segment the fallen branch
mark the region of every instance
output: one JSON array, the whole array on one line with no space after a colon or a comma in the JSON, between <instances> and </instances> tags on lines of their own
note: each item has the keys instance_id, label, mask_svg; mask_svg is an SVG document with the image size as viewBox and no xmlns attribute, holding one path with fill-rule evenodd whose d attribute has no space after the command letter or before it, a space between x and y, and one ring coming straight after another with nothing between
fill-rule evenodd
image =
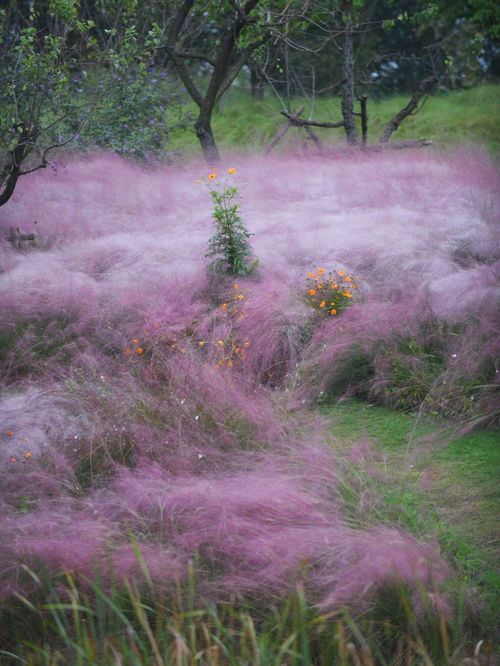
<instances>
[{"instance_id":1,"label":"fallen branch","mask_svg":"<svg viewBox=\"0 0 500 666\"><path fill-rule=\"evenodd\" d=\"M396 114L392 117L379 139L379 143L384 143L388 142L391 135L396 131L403 120L414 113L418 107L418 104L420 100L438 80L436 76L431 76L421 81L421 82L415 91L409 103Z\"/></svg>"}]
</instances>

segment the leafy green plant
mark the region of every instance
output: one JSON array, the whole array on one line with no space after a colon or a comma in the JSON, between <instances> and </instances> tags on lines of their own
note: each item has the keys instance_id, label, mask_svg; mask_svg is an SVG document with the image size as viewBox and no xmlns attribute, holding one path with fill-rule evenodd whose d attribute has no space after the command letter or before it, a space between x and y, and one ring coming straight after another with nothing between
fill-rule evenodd
<instances>
[{"instance_id":1,"label":"leafy green plant","mask_svg":"<svg viewBox=\"0 0 500 666\"><path fill-rule=\"evenodd\" d=\"M224 273L234 276L243 276L252 273L258 265L258 260L252 260L253 252L248 240L251 235L241 220L239 209L240 205L237 201L239 189L237 186L229 185L226 180L220 187L209 185L209 190L214 206L212 215L215 222L216 232L209 241L208 251L205 257L216 257L210 265L214 273ZM214 169L207 179L212 183L216 182L218 169ZM231 176L235 173L235 169L231 167L228 171Z\"/></svg>"},{"instance_id":2,"label":"leafy green plant","mask_svg":"<svg viewBox=\"0 0 500 666\"><path fill-rule=\"evenodd\" d=\"M350 303L353 296L352 292L358 288L353 277L347 275L344 270L335 271L325 274L325 269L320 268L315 272L309 272L307 278L308 279L306 301L319 312L326 315L334 316L340 314Z\"/></svg>"}]
</instances>

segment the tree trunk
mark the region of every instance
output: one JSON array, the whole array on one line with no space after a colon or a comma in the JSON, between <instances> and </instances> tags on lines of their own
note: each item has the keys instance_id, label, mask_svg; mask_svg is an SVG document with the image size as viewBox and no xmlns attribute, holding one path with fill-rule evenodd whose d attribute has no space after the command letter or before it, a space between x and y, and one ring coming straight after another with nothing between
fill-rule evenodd
<instances>
[{"instance_id":1,"label":"tree trunk","mask_svg":"<svg viewBox=\"0 0 500 666\"><path fill-rule=\"evenodd\" d=\"M251 95L253 99L260 101L264 100L264 81L262 73L262 66L258 63L249 63L250 77Z\"/></svg>"},{"instance_id":2,"label":"tree trunk","mask_svg":"<svg viewBox=\"0 0 500 666\"><path fill-rule=\"evenodd\" d=\"M5 166L0 176L0 206L4 205L11 197L15 189L18 179L21 174L21 169L23 161L28 151L28 147L31 137L30 132L24 128L16 146L11 153L11 163Z\"/></svg>"},{"instance_id":3,"label":"tree trunk","mask_svg":"<svg viewBox=\"0 0 500 666\"><path fill-rule=\"evenodd\" d=\"M341 13L343 36L342 45L341 70L341 111L344 121L344 125L348 143L355 146L358 142L358 135L355 118L354 107L354 64L353 43L352 20L352 0L346 0L342 5L342 9Z\"/></svg>"},{"instance_id":4,"label":"tree trunk","mask_svg":"<svg viewBox=\"0 0 500 666\"><path fill-rule=\"evenodd\" d=\"M202 108L198 117L195 123L195 131L201 147L204 158L210 165L220 163L220 154L217 147L211 125L211 121L212 109L209 110Z\"/></svg>"}]
</instances>

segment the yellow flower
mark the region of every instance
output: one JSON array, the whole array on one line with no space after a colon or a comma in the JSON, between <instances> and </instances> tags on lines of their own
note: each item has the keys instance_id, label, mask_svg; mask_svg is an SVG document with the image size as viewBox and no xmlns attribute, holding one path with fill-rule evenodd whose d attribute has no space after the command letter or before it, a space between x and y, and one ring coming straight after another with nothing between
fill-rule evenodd
<instances>
[{"instance_id":1,"label":"yellow flower","mask_svg":"<svg viewBox=\"0 0 500 666\"><path fill-rule=\"evenodd\" d=\"M234 168L229 168L228 171L228 173L232 175L232 174L236 173L236 169Z\"/></svg>"},{"instance_id":2,"label":"yellow flower","mask_svg":"<svg viewBox=\"0 0 500 666\"><path fill-rule=\"evenodd\" d=\"M237 294L236 298L239 300L244 300L245 298L246 297L242 294Z\"/></svg>"},{"instance_id":3,"label":"yellow flower","mask_svg":"<svg viewBox=\"0 0 500 666\"><path fill-rule=\"evenodd\" d=\"M204 341L200 341L199 343L198 341L198 345L201 347L205 345L205 342Z\"/></svg>"},{"instance_id":4,"label":"yellow flower","mask_svg":"<svg viewBox=\"0 0 500 666\"><path fill-rule=\"evenodd\" d=\"M321 268L319 268L317 272L318 274L319 275L323 275L321 274L325 273L325 269Z\"/></svg>"},{"instance_id":5,"label":"yellow flower","mask_svg":"<svg viewBox=\"0 0 500 666\"><path fill-rule=\"evenodd\" d=\"M216 179L216 174L214 173L210 173L208 177L211 181L212 180Z\"/></svg>"},{"instance_id":6,"label":"yellow flower","mask_svg":"<svg viewBox=\"0 0 500 666\"><path fill-rule=\"evenodd\" d=\"M326 303L323 299L319 304L320 309L321 308L324 308L326 304Z\"/></svg>"},{"instance_id":7,"label":"yellow flower","mask_svg":"<svg viewBox=\"0 0 500 666\"><path fill-rule=\"evenodd\" d=\"M316 290L314 289L309 289L309 295L311 295L311 296L316 294Z\"/></svg>"},{"instance_id":8,"label":"yellow flower","mask_svg":"<svg viewBox=\"0 0 500 666\"><path fill-rule=\"evenodd\" d=\"M338 271L338 275L341 276L343 276L347 273L343 270L339 270L341 271Z\"/></svg>"}]
</instances>

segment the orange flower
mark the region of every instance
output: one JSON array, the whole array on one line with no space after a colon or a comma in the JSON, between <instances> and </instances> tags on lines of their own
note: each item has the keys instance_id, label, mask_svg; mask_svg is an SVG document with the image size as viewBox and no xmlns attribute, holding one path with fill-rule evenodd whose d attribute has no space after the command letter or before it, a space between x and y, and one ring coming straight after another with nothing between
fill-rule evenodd
<instances>
[{"instance_id":1,"label":"orange flower","mask_svg":"<svg viewBox=\"0 0 500 666\"><path fill-rule=\"evenodd\" d=\"M316 290L314 289L309 289L309 295L311 295L311 296L316 294Z\"/></svg>"},{"instance_id":2,"label":"orange flower","mask_svg":"<svg viewBox=\"0 0 500 666\"><path fill-rule=\"evenodd\" d=\"M23 437L24 442L25 441L29 441L29 438L27 437Z\"/></svg>"},{"instance_id":3,"label":"orange flower","mask_svg":"<svg viewBox=\"0 0 500 666\"><path fill-rule=\"evenodd\" d=\"M213 172L219 172L219 169L217 168L213 168Z\"/></svg>"},{"instance_id":4,"label":"orange flower","mask_svg":"<svg viewBox=\"0 0 500 666\"><path fill-rule=\"evenodd\" d=\"M132 339L132 343L135 345L136 345L140 342L139 341L138 339L134 339L133 341Z\"/></svg>"},{"instance_id":5,"label":"orange flower","mask_svg":"<svg viewBox=\"0 0 500 666\"><path fill-rule=\"evenodd\" d=\"M17 460L17 458L13 457L9 460L12 462L16 462Z\"/></svg>"},{"instance_id":6,"label":"orange flower","mask_svg":"<svg viewBox=\"0 0 500 666\"><path fill-rule=\"evenodd\" d=\"M199 343L198 341L198 345L201 347L205 345L205 342L204 341L200 341Z\"/></svg>"},{"instance_id":7,"label":"orange flower","mask_svg":"<svg viewBox=\"0 0 500 666\"><path fill-rule=\"evenodd\" d=\"M352 294L348 292L344 292L344 296L348 298L352 298Z\"/></svg>"},{"instance_id":8,"label":"orange flower","mask_svg":"<svg viewBox=\"0 0 500 666\"><path fill-rule=\"evenodd\" d=\"M28 458L32 457L32 453L31 452L27 452L25 456L27 458Z\"/></svg>"},{"instance_id":9,"label":"orange flower","mask_svg":"<svg viewBox=\"0 0 500 666\"><path fill-rule=\"evenodd\" d=\"M331 315L335 315L337 312L337 310L335 309L331 309L330 312Z\"/></svg>"},{"instance_id":10,"label":"orange flower","mask_svg":"<svg viewBox=\"0 0 500 666\"><path fill-rule=\"evenodd\" d=\"M236 169L234 168L229 168L228 171L228 173L232 175L232 174L236 173Z\"/></svg>"},{"instance_id":11,"label":"orange flower","mask_svg":"<svg viewBox=\"0 0 500 666\"><path fill-rule=\"evenodd\" d=\"M7 431L6 433L8 437L12 437L14 433L12 432L14 431Z\"/></svg>"},{"instance_id":12,"label":"orange flower","mask_svg":"<svg viewBox=\"0 0 500 666\"><path fill-rule=\"evenodd\" d=\"M216 179L216 174L214 173L210 173L208 177L211 181L212 180Z\"/></svg>"},{"instance_id":13,"label":"orange flower","mask_svg":"<svg viewBox=\"0 0 500 666\"><path fill-rule=\"evenodd\" d=\"M216 344L217 346L221 346L223 345L223 341L222 340L218 340Z\"/></svg>"},{"instance_id":14,"label":"orange flower","mask_svg":"<svg viewBox=\"0 0 500 666\"><path fill-rule=\"evenodd\" d=\"M341 271L338 271L338 275L341 276L343 276L347 273L343 270L339 270Z\"/></svg>"},{"instance_id":15,"label":"orange flower","mask_svg":"<svg viewBox=\"0 0 500 666\"><path fill-rule=\"evenodd\" d=\"M138 353L136 354L141 354L143 353L143 349L142 347L138 347L136 351Z\"/></svg>"},{"instance_id":16,"label":"orange flower","mask_svg":"<svg viewBox=\"0 0 500 666\"><path fill-rule=\"evenodd\" d=\"M129 355L133 352L129 349L125 349L124 352L127 355Z\"/></svg>"},{"instance_id":17,"label":"orange flower","mask_svg":"<svg viewBox=\"0 0 500 666\"><path fill-rule=\"evenodd\" d=\"M324 300L322 300L319 304L319 306L320 308L324 308L326 304Z\"/></svg>"},{"instance_id":18,"label":"orange flower","mask_svg":"<svg viewBox=\"0 0 500 666\"><path fill-rule=\"evenodd\" d=\"M227 310L228 305L227 303L223 303L221 307L221 310L225 311L226 310Z\"/></svg>"},{"instance_id":19,"label":"orange flower","mask_svg":"<svg viewBox=\"0 0 500 666\"><path fill-rule=\"evenodd\" d=\"M201 180L200 182L200 179L196 179L195 182L195 184L200 184Z\"/></svg>"},{"instance_id":20,"label":"orange flower","mask_svg":"<svg viewBox=\"0 0 500 666\"><path fill-rule=\"evenodd\" d=\"M325 269L321 268L319 268L317 272L318 274L319 275L323 275L321 274L325 273Z\"/></svg>"},{"instance_id":21,"label":"orange flower","mask_svg":"<svg viewBox=\"0 0 500 666\"><path fill-rule=\"evenodd\" d=\"M309 272L308 275L309 278L314 278L315 276L314 272Z\"/></svg>"},{"instance_id":22,"label":"orange flower","mask_svg":"<svg viewBox=\"0 0 500 666\"><path fill-rule=\"evenodd\" d=\"M237 294L236 298L239 300L244 300L245 298L246 297L242 294Z\"/></svg>"},{"instance_id":23,"label":"orange flower","mask_svg":"<svg viewBox=\"0 0 500 666\"><path fill-rule=\"evenodd\" d=\"M353 281L352 280L352 278L350 277L346 277L345 276L344 281L349 282Z\"/></svg>"},{"instance_id":24,"label":"orange flower","mask_svg":"<svg viewBox=\"0 0 500 666\"><path fill-rule=\"evenodd\" d=\"M233 366L233 362L232 361L228 361L227 365L229 366L227 367L231 367Z\"/></svg>"},{"instance_id":25,"label":"orange flower","mask_svg":"<svg viewBox=\"0 0 500 666\"><path fill-rule=\"evenodd\" d=\"M234 284L234 289L239 289L239 284L237 283Z\"/></svg>"}]
</instances>

